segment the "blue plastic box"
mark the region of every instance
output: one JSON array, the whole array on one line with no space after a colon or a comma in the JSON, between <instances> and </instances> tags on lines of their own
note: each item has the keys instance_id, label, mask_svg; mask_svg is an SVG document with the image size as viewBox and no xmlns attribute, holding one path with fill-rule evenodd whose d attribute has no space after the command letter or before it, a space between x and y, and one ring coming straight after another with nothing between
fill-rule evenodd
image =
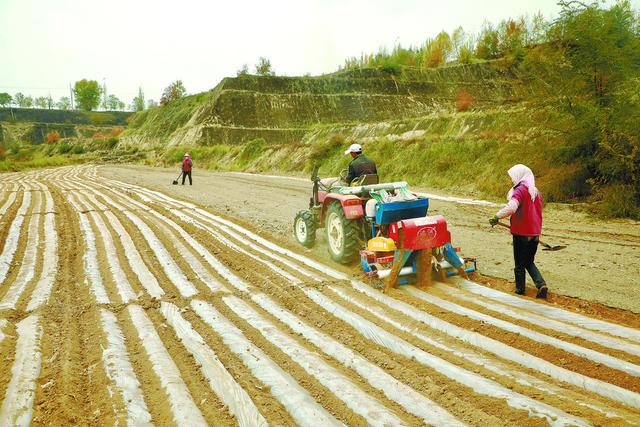
<instances>
[{"instance_id":1,"label":"blue plastic box","mask_svg":"<svg viewBox=\"0 0 640 427\"><path fill-rule=\"evenodd\" d=\"M376 206L376 224L387 224L406 219L417 218L426 216L429 205L429 198L424 198L415 200L386 203L378 203Z\"/></svg>"}]
</instances>

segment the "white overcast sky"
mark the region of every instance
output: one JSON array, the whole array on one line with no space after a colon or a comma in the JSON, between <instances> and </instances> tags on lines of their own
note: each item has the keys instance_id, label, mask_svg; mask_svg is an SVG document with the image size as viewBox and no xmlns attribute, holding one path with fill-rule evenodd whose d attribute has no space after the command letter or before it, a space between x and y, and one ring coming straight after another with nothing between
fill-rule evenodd
<instances>
[{"instance_id":1,"label":"white overcast sky","mask_svg":"<svg viewBox=\"0 0 640 427\"><path fill-rule=\"evenodd\" d=\"M556 0L258 0L203 1L199 0L0 0L0 91L14 94L19 91L34 96L51 95L55 98L69 94L69 84L83 78L105 81L109 91L129 104L141 85L147 98L158 100L164 87L180 78L190 94L212 89L224 76L232 76L246 62L252 70L259 56L269 57L276 74L287 75L318 74L335 71L345 58L376 51L382 46L419 45L442 30L451 31L461 25L468 31L477 32L485 20L496 23L502 19L540 12L547 17L555 17L559 9ZM640 0L633 0L632 4L637 10Z\"/></svg>"}]
</instances>

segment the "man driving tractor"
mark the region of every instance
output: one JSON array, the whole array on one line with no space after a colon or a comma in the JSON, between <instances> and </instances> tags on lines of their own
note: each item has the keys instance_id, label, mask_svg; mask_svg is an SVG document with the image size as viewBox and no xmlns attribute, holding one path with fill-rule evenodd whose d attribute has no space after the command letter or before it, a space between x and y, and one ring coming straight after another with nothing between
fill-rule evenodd
<instances>
[{"instance_id":1,"label":"man driving tractor","mask_svg":"<svg viewBox=\"0 0 640 427\"><path fill-rule=\"evenodd\" d=\"M350 154L353 158L348 167L348 173L346 181L350 186L353 180L364 175L377 175L377 170L375 162L362 153L362 145L354 143L345 151L345 154Z\"/></svg>"}]
</instances>

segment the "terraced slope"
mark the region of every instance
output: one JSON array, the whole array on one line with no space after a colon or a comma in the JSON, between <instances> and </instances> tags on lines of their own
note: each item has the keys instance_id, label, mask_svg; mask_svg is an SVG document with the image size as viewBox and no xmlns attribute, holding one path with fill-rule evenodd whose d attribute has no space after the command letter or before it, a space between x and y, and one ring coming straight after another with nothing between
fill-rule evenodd
<instances>
[{"instance_id":1,"label":"terraced slope","mask_svg":"<svg viewBox=\"0 0 640 427\"><path fill-rule=\"evenodd\" d=\"M409 288L385 294L200 207L145 188L98 177L94 167L76 167L7 175L0 182L0 359L0 425L54 424L263 425L620 425L640 422L640 330L513 296L466 281L437 285L425 290Z\"/></svg>"},{"instance_id":2,"label":"terraced slope","mask_svg":"<svg viewBox=\"0 0 640 427\"><path fill-rule=\"evenodd\" d=\"M398 77L375 70L352 71L317 77L274 77L244 76L223 79L211 92L190 96L163 106L137 114L126 135L128 141L138 144L188 144L195 145L238 144L260 137L273 144L300 142L304 135L317 126L336 125L358 125L421 117L441 111L454 110L456 97L462 90L474 96L474 106L482 109L511 104L518 99L517 79L499 63L462 66L435 70L407 69Z\"/></svg>"}]
</instances>

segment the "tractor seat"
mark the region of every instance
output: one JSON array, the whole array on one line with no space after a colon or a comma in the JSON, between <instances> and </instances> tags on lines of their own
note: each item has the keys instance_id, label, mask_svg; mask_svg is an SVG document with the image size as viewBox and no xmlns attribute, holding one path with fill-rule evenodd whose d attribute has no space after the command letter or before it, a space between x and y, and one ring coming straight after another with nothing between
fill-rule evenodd
<instances>
[{"instance_id":1,"label":"tractor seat","mask_svg":"<svg viewBox=\"0 0 640 427\"><path fill-rule=\"evenodd\" d=\"M379 178L377 174L366 174L360 176L356 178L351 182L351 186L353 186L374 185L379 183Z\"/></svg>"}]
</instances>

